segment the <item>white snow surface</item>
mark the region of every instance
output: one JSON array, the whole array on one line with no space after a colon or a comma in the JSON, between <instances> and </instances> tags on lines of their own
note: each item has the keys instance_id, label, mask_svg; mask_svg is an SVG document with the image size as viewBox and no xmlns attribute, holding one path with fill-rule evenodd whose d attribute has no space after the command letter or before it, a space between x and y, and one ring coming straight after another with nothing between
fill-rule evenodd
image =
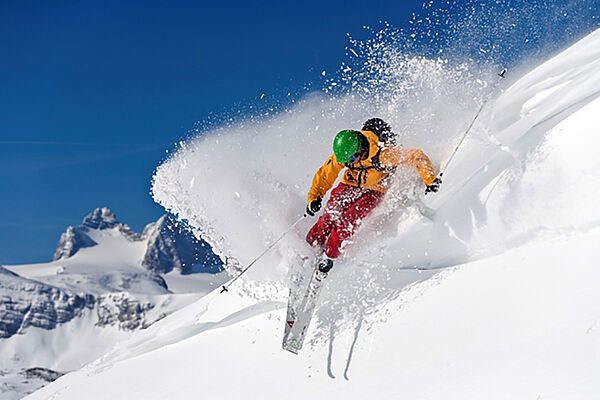
<instances>
[{"instance_id":1,"label":"white snow surface","mask_svg":"<svg viewBox=\"0 0 600 400\"><path fill-rule=\"evenodd\" d=\"M600 145L600 30L522 76L511 80L485 110L472 133L446 171L441 192L424 197L413 170L400 170L382 206L367 219L328 277L304 348L298 357L281 350L289 270L298 263L299 256L313 253L302 241L313 220L306 220L226 295L216 291L137 334L83 369L69 374L28 397L34 399L288 398L535 399L593 399L600 391L600 273L596 246L600 239L600 159L595 155ZM301 215L312 174L329 154L331 138L340 129L357 128L353 113L361 107L351 95L337 98L309 97L291 110L262 121L248 121L211 132L188 143L156 170L153 191L156 200L192 225L231 265L247 263ZM399 131L402 143L421 148L442 166L472 116L460 110L468 101L440 109L437 136ZM427 80L447 72L445 63L424 62ZM384 107L378 115L389 117ZM390 118L395 127L401 122Z\"/></svg>"}]
</instances>

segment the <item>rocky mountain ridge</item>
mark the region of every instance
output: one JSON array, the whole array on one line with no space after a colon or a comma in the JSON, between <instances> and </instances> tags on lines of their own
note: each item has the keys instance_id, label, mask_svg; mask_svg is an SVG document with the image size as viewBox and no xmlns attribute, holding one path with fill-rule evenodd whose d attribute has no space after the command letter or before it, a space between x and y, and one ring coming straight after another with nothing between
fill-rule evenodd
<instances>
[{"instance_id":1,"label":"rocky mountain ridge","mask_svg":"<svg viewBox=\"0 0 600 400\"><path fill-rule=\"evenodd\" d=\"M84 293L79 294L60 289L44 283L22 277L0 266L0 339L7 338L19 333L23 333L30 326L49 330L54 328L59 324L69 321L79 315L86 309L91 309L95 303L95 297Z\"/></svg>"},{"instance_id":2,"label":"rocky mountain ridge","mask_svg":"<svg viewBox=\"0 0 600 400\"><path fill-rule=\"evenodd\" d=\"M170 272L174 269L183 274L201 272L216 273L222 269L222 262L212 251L209 245L203 241L197 239L192 232L179 224L171 217L165 214L156 221L145 226L142 233L135 232L129 226L118 221L115 214L108 207L97 208L84 218L82 224L74 227L70 225L61 236L52 261L62 260L73 256L81 249L98 245L90 236L90 232L111 229L116 229L127 239L133 242L147 241L146 251L141 261L141 266L150 271L162 274Z\"/></svg>"}]
</instances>

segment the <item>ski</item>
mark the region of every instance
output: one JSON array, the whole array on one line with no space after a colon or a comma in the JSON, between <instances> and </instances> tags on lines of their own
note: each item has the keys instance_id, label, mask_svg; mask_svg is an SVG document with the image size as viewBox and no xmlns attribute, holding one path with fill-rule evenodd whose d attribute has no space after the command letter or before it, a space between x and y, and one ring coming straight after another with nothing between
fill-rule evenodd
<instances>
[{"instance_id":1,"label":"ski","mask_svg":"<svg viewBox=\"0 0 600 400\"><path fill-rule=\"evenodd\" d=\"M289 289L289 293L284 333L282 346L285 347L289 333L296 319L296 310L299 306L302 300L302 297L307 287L306 282L310 275L308 274L312 269L314 262L313 257L309 257L301 256L301 264L300 268L292 269Z\"/></svg>"},{"instance_id":2,"label":"ski","mask_svg":"<svg viewBox=\"0 0 600 400\"><path fill-rule=\"evenodd\" d=\"M288 308L288 317L286 320L286 333L284 334L283 349L296 354L301 350L311 320L315 309L320 292L327 274L315 269L312 275L301 303L297 308L294 307ZM290 303L294 300L290 298Z\"/></svg>"},{"instance_id":3,"label":"ski","mask_svg":"<svg viewBox=\"0 0 600 400\"><path fill-rule=\"evenodd\" d=\"M292 271L290 283L286 317L286 321L284 329L283 344L284 348L287 341L287 338L296 318L296 310L300 302L300 294L303 288L303 280L304 282L302 271Z\"/></svg>"}]
</instances>

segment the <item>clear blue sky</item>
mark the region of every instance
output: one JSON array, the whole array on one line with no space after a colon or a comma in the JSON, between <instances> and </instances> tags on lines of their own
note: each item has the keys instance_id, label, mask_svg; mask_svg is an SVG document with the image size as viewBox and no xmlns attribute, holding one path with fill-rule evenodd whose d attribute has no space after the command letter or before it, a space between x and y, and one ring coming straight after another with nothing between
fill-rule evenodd
<instances>
[{"instance_id":1,"label":"clear blue sky","mask_svg":"<svg viewBox=\"0 0 600 400\"><path fill-rule=\"evenodd\" d=\"M206 2L202 1L39 1L1 0L0 13L0 264L48 261L51 257L60 235L68 225L77 225L94 207L109 206L122 221L139 230L164 212L149 198L151 173L165 156L165 151L208 117L225 118L256 103L263 92L272 103L285 99L287 92L300 96L307 86L318 90L322 83L321 70L336 70L344 59L348 33L358 38L368 36L362 25L378 26L383 19L398 28L407 27L412 13L423 13L421 0L341 1ZM532 37L529 46L543 38L548 42L561 42L554 37L585 26L591 14L597 27L598 0L556 1L551 13L546 0L503 0L488 7L471 25L491 26L512 21L526 5L533 11L520 14L519 30L498 30L495 42L476 31L447 39L452 45L459 44L478 53L478 41L497 44L499 48L523 48L523 37ZM583 10L568 26L562 21ZM492 7L504 7L501 15Z\"/></svg>"},{"instance_id":2,"label":"clear blue sky","mask_svg":"<svg viewBox=\"0 0 600 400\"><path fill-rule=\"evenodd\" d=\"M382 18L401 25L407 21L411 12L421 10L421 1L334 2L278 1L269 2L131 1L0 1L0 241L0 263L20 263L50 260L60 235L68 225L75 225L95 207L108 206L125 222L138 230L161 215L162 209L153 202L148 194L153 170L173 145L209 115L226 116L235 112L236 107L256 103L262 92L276 99L289 91L298 92L308 85L320 86L320 71L336 69L344 57L347 33L361 36L364 24L377 24Z\"/></svg>"}]
</instances>

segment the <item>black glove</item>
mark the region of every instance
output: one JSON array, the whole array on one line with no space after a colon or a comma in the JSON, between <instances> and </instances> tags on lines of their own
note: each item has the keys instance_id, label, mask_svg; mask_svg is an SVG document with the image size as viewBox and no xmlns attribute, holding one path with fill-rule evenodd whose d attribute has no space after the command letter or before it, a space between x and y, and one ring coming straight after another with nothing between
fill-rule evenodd
<instances>
[{"instance_id":1,"label":"black glove","mask_svg":"<svg viewBox=\"0 0 600 400\"><path fill-rule=\"evenodd\" d=\"M306 214L310 216L314 216L320 209L322 204L322 200L319 196L317 199L310 202L307 206L306 210Z\"/></svg>"},{"instance_id":2,"label":"black glove","mask_svg":"<svg viewBox=\"0 0 600 400\"><path fill-rule=\"evenodd\" d=\"M433 182L429 185L426 187L425 194L432 192L436 192L438 191L441 184L442 184L442 180L439 178L435 178Z\"/></svg>"}]
</instances>

